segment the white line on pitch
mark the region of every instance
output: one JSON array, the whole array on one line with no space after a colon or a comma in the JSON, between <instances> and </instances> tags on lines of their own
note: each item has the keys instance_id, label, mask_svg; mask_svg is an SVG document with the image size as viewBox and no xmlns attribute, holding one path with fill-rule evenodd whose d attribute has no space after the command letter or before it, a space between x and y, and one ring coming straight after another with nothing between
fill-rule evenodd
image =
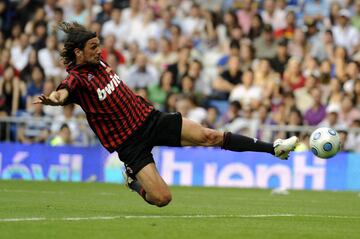
<instances>
[{"instance_id":1,"label":"white line on pitch","mask_svg":"<svg viewBox=\"0 0 360 239\"><path fill-rule=\"evenodd\" d=\"M170 219L193 218L227 218L259 218L282 217L300 217L317 218L340 219L360 219L360 216L354 216L332 215L312 215L290 214L256 214L254 215L132 215L110 216L106 216L84 217L75 217L53 218L38 217L20 218L0 218L0 222L12 222L35 221L73 221L96 220L105 220L126 219Z\"/></svg>"},{"instance_id":2,"label":"white line on pitch","mask_svg":"<svg viewBox=\"0 0 360 239\"><path fill-rule=\"evenodd\" d=\"M25 190L7 189L0 189L0 192L20 193L35 193L52 194L61 194L70 193L72 192L62 191L43 191L29 190ZM104 196L115 196L120 194L108 192L97 192L96 194Z\"/></svg>"}]
</instances>

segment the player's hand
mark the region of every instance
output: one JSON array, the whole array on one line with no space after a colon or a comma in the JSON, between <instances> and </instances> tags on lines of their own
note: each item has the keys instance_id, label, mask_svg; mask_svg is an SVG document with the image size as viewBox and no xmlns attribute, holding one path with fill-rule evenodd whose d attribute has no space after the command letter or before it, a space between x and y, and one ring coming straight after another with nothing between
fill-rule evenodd
<instances>
[{"instance_id":1,"label":"player's hand","mask_svg":"<svg viewBox=\"0 0 360 239\"><path fill-rule=\"evenodd\" d=\"M55 106L62 105L63 102L60 99L60 92L54 91L48 96L47 96L43 94L38 97L33 103L36 104L41 104Z\"/></svg>"}]
</instances>

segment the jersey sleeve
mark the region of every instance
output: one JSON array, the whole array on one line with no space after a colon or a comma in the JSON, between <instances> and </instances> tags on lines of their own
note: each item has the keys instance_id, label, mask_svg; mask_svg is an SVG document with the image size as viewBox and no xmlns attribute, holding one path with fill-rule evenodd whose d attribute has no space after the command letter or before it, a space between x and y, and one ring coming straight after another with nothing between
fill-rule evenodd
<instances>
[{"instance_id":1,"label":"jersey sleeve","mask_svg":"<svg viewBox=\"0 0 360 239\"><path fill-rule=\"evenodd\" d=\"M80 83L76 76L72 74L69 74L58 86L56 90L65 89L69 92L69 95L64 103L64 105L65 105L73 103L77 103L77 94L79 87Z\"/></svg>"}]
</instances>

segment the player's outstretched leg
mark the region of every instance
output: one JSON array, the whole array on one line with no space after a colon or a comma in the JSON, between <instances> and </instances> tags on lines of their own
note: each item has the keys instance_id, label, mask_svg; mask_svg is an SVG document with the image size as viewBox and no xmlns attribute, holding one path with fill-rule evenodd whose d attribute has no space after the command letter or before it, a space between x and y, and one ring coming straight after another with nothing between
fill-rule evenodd
<instances>
[{"instance_id":1,"label":"player's outstretched leg","mask_svg":"<svg viewBox=\"0 0 360 239\"><path fill-rule=\"evenodd\" d=\"M227 150L239 152L250 151L260 152L264 152L269 153L281 159L287 159L290 152L294 150L298 141L298 137L294 136L288 139L277 139L274 143L270 143L258 140L258 139L245 136L244 135L234 134L230 132L222 132L207 128L202 127L201 125L185 118L183 118L182 130L181 135L181 144L184 146L217 146Z\"/></svg>"}]
</instances>

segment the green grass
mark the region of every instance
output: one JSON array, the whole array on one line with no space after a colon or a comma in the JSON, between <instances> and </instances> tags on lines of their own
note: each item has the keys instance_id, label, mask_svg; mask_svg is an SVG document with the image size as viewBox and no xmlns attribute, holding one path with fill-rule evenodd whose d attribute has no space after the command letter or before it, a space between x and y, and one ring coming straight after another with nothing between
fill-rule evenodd
<instances>
[{"instance_id":1,"label":"green grass","mask_svg":"<svg viewBox=\"0 0 360 239\"><path fill-rule=\"evenodd\" d=\"M169 206L160 209L146 204L135 193L131 193L121 185L92 183L62 183L11 181L0 181L0 238L78 238L82 239L95 238L157 238L183 238L187 239L198 238L302 238L360 238L360 198L357 192L327 192L291 191L289 195L272 195L270 190L222 188L200 188L176 187L172 188L173 200ZM3 219L28 219L39 218L26 221L6 221Z\"/></svg>"}]
</instances>

